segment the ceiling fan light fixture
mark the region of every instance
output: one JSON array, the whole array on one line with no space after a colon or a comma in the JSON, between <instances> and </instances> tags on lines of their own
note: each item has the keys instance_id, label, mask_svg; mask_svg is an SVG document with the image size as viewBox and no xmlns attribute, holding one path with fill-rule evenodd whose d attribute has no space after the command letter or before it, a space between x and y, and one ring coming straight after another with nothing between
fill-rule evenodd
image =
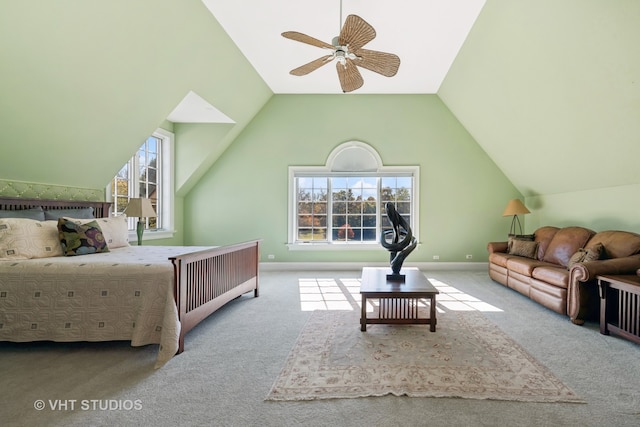
<instances>
[{"instance_id":1,"label":"ceiling fan light fixture","mask_svg":"<svg viewBox=\"0 0 640 427\"><path fill-rule=\"evenodd\" d=\"M363 79L356 65L387 77L392 77L397 73L400 63L399 57L394 54L365 49L362 47L375 38L376 34L372 26L359 16L355 15L348 15L338 37L333 38L331 45L309 36L298 32L290 31L282 33L283 37L314 46L333 50L333 54L314 60L291 71L290 74L298 76L306 75L337 58L337 66L339 80L343 92L351 92L363 86Z\"/></svg>"}]
</instances>

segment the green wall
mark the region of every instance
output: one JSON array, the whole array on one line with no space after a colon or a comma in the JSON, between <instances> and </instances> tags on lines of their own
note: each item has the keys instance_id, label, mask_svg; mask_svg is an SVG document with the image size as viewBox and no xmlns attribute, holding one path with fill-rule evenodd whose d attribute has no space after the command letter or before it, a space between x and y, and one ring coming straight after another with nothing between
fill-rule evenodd
<instances>
[{"instance_id":1,"label":"green wall","mask_svg":"<svg viewBox=\"0 0 640 427\"><path fill-rule=\"evenodd\" d=\"M486 260L486 242L504 237L509 227L509 220L500 216L509 199L521 196L439 99L433 95L275 95L185 198L185 243L190 244L226 244L256 238L264 239L261 255L274 254L276 262L317 261L387 261L387 251L289 251L287 247L288 166L324 165L330 152L338 145L348 140L358 140L369 144L378 151L385 165L420 165L420 244L407 261L421 262L432 261L434 255L440 255L440 262L466 262L465 255L472 254L474 262Z\"/></svg>"},{"instance_id":2,"label":"green wall","mask_svg":"<svg viewBox=\"0 0 640 427\"><path fill-rule=\"evenodd\" d=\"M152 132L164 121L189 92L193 91L235 121L234 132L239 132L271 96L271 91L200 0L116 0L104 2L95 0L32 1L2 0L0 5L0 127L2 134L0 149L0 179L75 187L103 188ZM189 167L182 169L176 190L184 194L215 161L214 151L198 150L190 160ZM219 143L225 146L231 143L233 134L228 131Z\"/></svg>"},{"instance_id":3,"label":"green wall","mask_svg":"<svg viewBox=\"0 0 640 427\"><path fill-rule=\"evenodd\" d=\"M640 151L640 0L488 0L437 94L491 158L523 195L532 214L525 216L526 228L531 231L539 226L578 224L597 230L618 228L638 232L638 213L640 209L638 161Z\"/></svg>"},{"instance_id":4,"label":"green wall","mask_svg":"<svg viewBox=\"0 0 640 427\"><path fill-rule=\"evenodd\" d=\"M533 232L536 228L546 225L561 226L580 225L597 231L610 230L622 230L640 233L640 185L631 185L607 188L541 196L526 197L525 204L533 212L525 217L525 227L528 232Z\"/></svg>"}]
</instances>

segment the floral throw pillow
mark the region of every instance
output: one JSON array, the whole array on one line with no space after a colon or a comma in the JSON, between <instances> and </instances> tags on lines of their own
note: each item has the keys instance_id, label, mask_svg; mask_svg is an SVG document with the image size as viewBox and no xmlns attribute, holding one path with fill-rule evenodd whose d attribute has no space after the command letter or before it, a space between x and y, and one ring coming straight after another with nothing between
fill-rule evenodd
<instances>
[{"instance_id":1,"label":"floral throw pillow","mask_svg":"<svg viewBox=\"0 0 640 427\"><path fill-rule=\"evenodd\" d=\"M99 225L96 221L92 221L85 224L79 224L64 218L59 218L58 223L59 238L64 256L70 256L92 254L110 251L105 240L101 229Z\"/></svg>"}]
</instances>

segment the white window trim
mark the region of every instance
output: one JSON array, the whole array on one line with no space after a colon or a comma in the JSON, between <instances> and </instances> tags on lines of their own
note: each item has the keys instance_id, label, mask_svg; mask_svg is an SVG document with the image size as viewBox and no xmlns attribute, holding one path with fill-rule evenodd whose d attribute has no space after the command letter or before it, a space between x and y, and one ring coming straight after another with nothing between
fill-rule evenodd
<instances>
[{"instance_id":1,"label":"white window trim","mask_svg":"<svg viewBox=\"0 0 640 427\"><path fill-rule=\"evenodd\" d=\"M348 141L335 148L328 157L325 166L289 166L288 171L288 240L287 245L288 249L293 251L324 250L358 251L367 250L380 250L383 246L378 242L334 242L330 241L312 242L296 242L296 225L297 205L295 187L295 176L337 176L354 175L352 176L413 175L411 214L411 230L417 239L419 235L419 175L419 166L384 166L378 153L368 144L358 141Z\"/></svg>"},{"instance_id":2,"label":"white window trim","mask_svg":"<svg viewBox=\"0 0 640 427\"><path fill-rule=\"evenodd\" d=\"M143 241L173 238L176 232L175 227L174 187L175 175L175 134L159 127L152 135L163 140L161 160L162 164L162 171L169 171L169 179L165 179L165 176L162 177L160 189L164 203L162 204L163 228L156 230L145 230L143 236ZM111 180L106 189L106 201L113 202L111 187ZM137 242L137 234L135 230L129 230L129 242Z\"/></svg>"}]
</instances>

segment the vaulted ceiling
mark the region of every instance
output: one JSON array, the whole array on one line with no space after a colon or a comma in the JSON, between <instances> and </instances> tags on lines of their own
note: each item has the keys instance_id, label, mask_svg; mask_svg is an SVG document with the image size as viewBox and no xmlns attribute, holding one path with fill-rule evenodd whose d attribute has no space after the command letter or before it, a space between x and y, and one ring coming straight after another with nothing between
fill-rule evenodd
<instances>
[{"instance_id":1,"label":"vaulted ceiling","mask_svg":"<svg viewBox=\"0 0 640 427\"><path fill-rule=\"evenodd\" d=\"M361 71L365 83L356 93L401 94L437 93L439 88L486 0L321 0L311 1L289 0L268 1L258 0L202 0L209 10L274 93L303 94L335 94L342 93L337 77L335 61L305 76L291 76L288 71L330 53L324 49L286 39L280 35L286 31L297 31L330 44L338 34L347 15L356 14L376 29L376 38L363 47L367 49L393 53L400 57L401 64L397 74L390 78L367 70Z\"/></svg>"},{"instance_id":2,"label":"vaulted ceiling","mask_svg":"<svg viewBox=\"0 0 640 427\"><path fill-rule=\"evenodd\" d=\"M316 1L148 0L128 1L68 0L64 2L40 2L37 8L21 0L0 1L0 178L95 188L101 187L165 118L177 122L219 122L217 146L203 144L186 157L195 162L185 180L194 183L274 94L297 94L301 97L336 93L335 97L377 94L436 94L523 195L554 194L640 183L640 82L640 56L636 45L640 37L640 3L636 0L402 0L398 1L364 0ZM378 36L365 47L398 54L402 63L395 77L383 77L363 70L364 86L352 95L341 94L334 66L328 65L304 77L291 76L288 71L322 55L322 49L283 38L282 31L299 31L329 43L337 33L341 17L351 13L359 14L375 28ZM77 161L96 151L101 150L99 162Z\"/></svg>"}]
</instances>

